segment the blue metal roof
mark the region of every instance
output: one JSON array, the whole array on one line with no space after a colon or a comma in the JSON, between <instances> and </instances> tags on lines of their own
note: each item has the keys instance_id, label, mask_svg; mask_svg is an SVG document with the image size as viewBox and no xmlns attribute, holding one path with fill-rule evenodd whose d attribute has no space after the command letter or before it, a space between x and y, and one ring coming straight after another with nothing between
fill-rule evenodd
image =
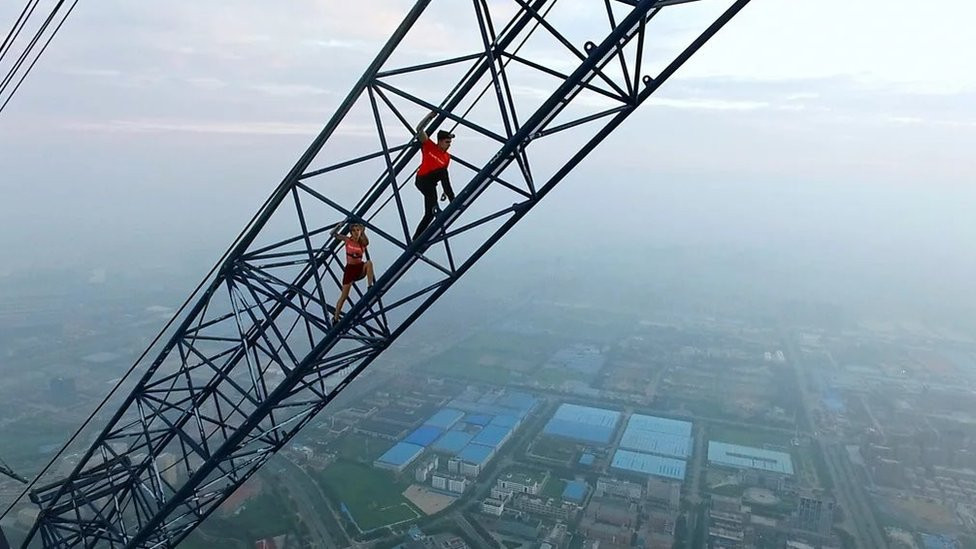
<instances>
[{"instance_id":1,"label":"blue metal roof","mask_svg":"<svg viewBox=\"0 0 976 549\"><path fill-rule=\"evenodd\" d=\"M445 407L437 412L426 421L425 420L424 425L431 425L446 430L452 427L464 416L463 412Z\"/></svg>"},{"instance_id":2,"label":"blue metal roof","mask_svg":"<svg viewBox=\"0 0 976 549\"><path fill-rule=\"evenodd\" d=\"M452 430L445 433L435 442L431 446L432 449L453 455L456 454L472 440L473 435L462 431L456 431Z\"/></svg>"},{"instance_id":3,"label":"blue metal roof","mask_svg":"<svg viewBox=\"0 0 976 549\"><path fill-rule=\"evenodd\" d=\"M469 414L464 418L464 422L473 425L484 426L489 424L493 420L493 416L487 415L473 414Z\"/></svg>"},{"instance_id":4,"label":"blue metal roof","mask_svg":"<svg viewBox=\"0 0 976 549\"><path fill-rule=\"evenodd\" d=\"M392 447L380 457L377 461L383 463L393 465L399 467L407 465L423 453L424 448L414 444L400 442Z\"/></svg>"},{"instance_id":5,"label":"blue metal roof","mask_svg":"<svg viewBox=\"0 0 976 549\"><path fill-rule=\"evenodd\" d=\"M423 425L411 433L403 439L403 442L414 444L425 447L441 436L444 431L443 429L430 425Z\"/></svg>"},{"instance_id":6,"label":"blue metal roof","mask_svg":"<svg viewBox=\"0 0 976 549\"><path fill-rule=\"evenodd\" d=\"M501 427L489 425L481 430L473 439L472 442L495 448L499 447L509 434L509 429Z\"/></svg>"},{"instance_id":7,"label":"blue metal roof","mask_svg":"<svg viewBox=\"0 0 976 549\"><path fill-rule=\"evenodd\" d=\"M791 456L787 453L761 449L713 441L709 441L708 450L708 462L720 465L742 469L753 469L790 475L794 473Z\"/></svg>"},{"instance_id":8,"label":"blue metal roof","mask_svg":"<svg viewBox=\"0 0 976 549\"><path fill-rule=\"evenodd\" d=\"M505 427L513 427L520 422L517 417L509 415L499 415L494 417L489 424L494 426Z\"/></svg>"},{"instance_id":9,"label":"blue metal roof","mask_svg":"<svg viewBox=\"0 0 976 549\"><path fill-rule=\"evenodd\" d=\"M686 469L686 463L682 460L623 450L617 450L614 455L611 466L616 469L679 480L684 480Z\"/></svg>"},{"instance_id":10,"label":"blue metal roof","mask_svg":"<svg viewBox=\"0 0 976 549\"><path fill-rule=\"evenodd\" d=\"M511 392L500 395L489 394L484 395L476 401L462 398L457 398L448 403L448 407L474 414L495 416L502 415L509 415L524 418L539 401L528 393Z\"/></svg>"},{"instance_id":11,"label":"blue metal roof","mask_svg":"<svg viewBox=\"0 0 976 549\"><path fill-rule=\"evenodd\" d=\"M497 405L511 408L526 412L530 411L537 404L537 399L529 394L521 392L509 392L496 401Z\"/></svg>"},{"instance_id":12,"label":"blue metal roof","mask_svg":"<svg viewBox=\"0 0 976 549\"><path fill-rule=\"evenodd\" d=\"M562 404L547 424L543 433L580 441L606 444L611 440L621 414L616 411L569 404Z\"/></svg>"},{"instance_id":13,"label":"blue metal roof","mask_svg":"<svg viewBox=\"0 0 976 549\"><path fill-rule=\"evenodd\" d=\"M667 434L690 437L692 433L692 422L639 414L632 414L629 419L628 424L628 430L634 430L663 433Z\"/></svg>"},{"instance_id":14,"label":"blue metal roof","mask_svg":"<svg viewBox=\"0 0 976 549\"><path fill-rule=\"evenodd\" d=\"M482 465L488 461L494 452L494 448L474 443L472 443L465 446L461 451L457 453L457 457L461 458L463 461L477 465Z\"/></svg>"},{"instance_id":15,"label":"blue metal roof","mask_svg":"<svg viewBox=\"0 0 976 549\"><path fill-rule=\"evenodd\" d=\"M580 465L589 466L593 465L595 458L594 454L585 453L580 456L579 462Z\"/></svg>"},{"instance_id":16,"label":"blue metal roof","mask_svg":"<svg viewBox=\"0 0 976 549\"><path fill-rule=\"evenodd\" d=\"M620 448L672 457L685 459L690 456L692 445L692 438L688 437L627 429L624 434L619 444Z\"/></svg>"},{"instance_id":17,"label":"blue metal roof","mask_svg":"<svg viewBox=\"0 0 976 549\"><path fill-rule=\"evenodd\" d=\"M571 481L566 483L565 489L562 494L562 499L578 503L584 500L587 490L587 486L585 483L577 481Z\"/></svg>"}]
</instances>

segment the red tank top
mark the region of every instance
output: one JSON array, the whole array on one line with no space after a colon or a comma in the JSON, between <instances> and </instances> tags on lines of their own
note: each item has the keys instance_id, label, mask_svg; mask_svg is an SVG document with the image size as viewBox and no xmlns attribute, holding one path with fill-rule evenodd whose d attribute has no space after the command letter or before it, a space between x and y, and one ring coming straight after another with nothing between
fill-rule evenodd
<instances>
[{"instance_id":1,"label":"red tank top","mask_svg":"<svg viewBox=\"0 0 976 549\"><path fill-rule=\"evenodd\" d=\"M360 243L347 236L345 241L346 263L354 265L363 263L363 257L365 249Z\"/></svg>"}]
</instances>

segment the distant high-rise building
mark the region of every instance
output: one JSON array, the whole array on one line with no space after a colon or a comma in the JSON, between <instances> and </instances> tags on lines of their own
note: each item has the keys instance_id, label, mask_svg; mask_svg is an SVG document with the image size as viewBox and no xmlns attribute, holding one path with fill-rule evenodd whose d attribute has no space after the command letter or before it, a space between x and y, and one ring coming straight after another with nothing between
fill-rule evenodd
<instances>
[{"instance_id":1,"label":"distant high-rise building","mask_svg":"<svg viewBox=\"0 0 976 549\"><path fill-rule=\"evenodd\" d=\"M597 482L596 491L596 496L601 497L610 496L635 500L639 500L643 498L644 490L644 486L638 483L609 477L600 477Z\"/></svg>"},{"instance_id":2,"label":"distant high-rise building","mask_svg":"<svg viewBox=\"0 0 976 549\"><path fill-rule=\"evenodd\" d=\"M656 477L649 477L646 484L646 500L655 507L670 513L677 513L680 504L681 488L681 483L673 480Z\"/></svg>"},{"instance_id":3,"label":"distant high-rise building","mask_svg":"<svg viewBox=\"0 0 976 549\"><path fill-rule=\"evenodd\" d=\"M424 483L426 482L430 474L436 470L438 466L438 456L434 455L422 463L415 471L415 478L417 482Z\"/></svg>"},{"instance_id":4,"label":"distant high-rise building","mask_svg":"<svg viewBox=\"0 0 976 549\"><path fill-rule=\"evenodd\" d=\"M746 546L746 528L749 524L750 518L749 508L742 505L741 498L736 498L712 495L707 517L707 546L711 549L740 549Z\"/></svg>"},{"instance_id":5,"label":"distant high-rise building","mask_svg":"<svg viewBox=\"0 0 976 549\"><path fill-rule=\"evenodd\" d=\"M800 530L817 534L823 536L830 536L833 525L834 501L830 497L820 493L809 491L800 494L797 506L797 518L796 527Z\"/></svg>"}]
</instances>

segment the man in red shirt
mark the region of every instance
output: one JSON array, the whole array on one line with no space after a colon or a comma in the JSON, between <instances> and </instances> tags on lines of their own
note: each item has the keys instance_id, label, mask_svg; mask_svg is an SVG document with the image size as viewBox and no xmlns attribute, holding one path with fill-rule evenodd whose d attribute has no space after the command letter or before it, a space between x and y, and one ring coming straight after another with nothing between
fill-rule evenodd
<instances>
[{"instance_id":1,"label":"man in red shirt","mask_svg":"<svg viewBox=\"0 0 976 549\"><path fill-rule=\"evenodd\" d=\"M455 196L451 186L448 171L450 156L448 152L455 134L442 130L438 132L436 143L431 140L424 129L436 113L432 112L417 126L417 137L421 144L422 159L417 174L415 184L424 197L424 214L413 235L415 241L432 221L438 211L437 198L437 183L441 182L443 189L441 200L453 200Z\"/></svg>"}]
</instances>

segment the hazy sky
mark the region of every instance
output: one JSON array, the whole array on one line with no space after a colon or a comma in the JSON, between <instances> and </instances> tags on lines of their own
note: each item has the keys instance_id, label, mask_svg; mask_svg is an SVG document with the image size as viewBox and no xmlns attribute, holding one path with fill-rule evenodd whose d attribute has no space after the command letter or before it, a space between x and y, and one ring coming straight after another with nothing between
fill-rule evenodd
<instances>
[{"instance_id":1,"label":"hazy sky","mask_svg":"<svg viewBox=\"0 0 976 549\"><path fill-rule=\"evenodd\" d=\"M976 16L976 4L959 0L946 0L931 10L903 0L755 0L578 169L517 234L555 230L588 236L608 224L629 231L627 242L796 249L842 262L870 253L914 267L939 262L942 271L974 274L976 139L976 71L970 62L976 39L967 26ZM106 2L82 2L11 105L0 117L0 242L6 262L0 270L65 263L118 265L128 257L144 262L171 260L182 246L218 254L309 143L412 2L401 0L243 2ZM456 0L434 0L419 28L422 36L405 55L462 47L470 36L470 5ZM729 3L724 0L705 0L669 9L654 37L661 46L675 45ZM570 6L581 37L604 8L600 0L557 0ZM0 24L9 25L22 6L0 3Z\"/></svg>"}]
</instances>

